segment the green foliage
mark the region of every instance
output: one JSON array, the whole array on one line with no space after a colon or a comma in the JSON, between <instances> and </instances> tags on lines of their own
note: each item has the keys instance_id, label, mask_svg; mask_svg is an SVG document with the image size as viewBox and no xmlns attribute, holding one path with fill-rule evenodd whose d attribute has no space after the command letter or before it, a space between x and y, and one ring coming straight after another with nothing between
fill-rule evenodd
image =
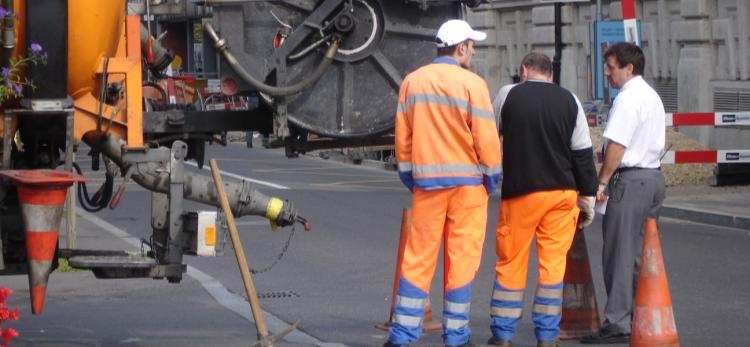
<instances>
[{"instance_id":1,"label":"green foliage","mask_svg":"<svg viewBox=\"0 0 750 347\"><path fill-rule=\"evenodd\" d=\"M61 273L69 272L84 271L76 268L73 268L69 263L67 259L62 258L58 258L58 268L55 270L58 272L63 272Z\"/></svg>"},{"instance_id":2,"label":"green foliage","mask_svg":"<svg viewBox=\"0 0 750 347\"><path fill-rule=\"evenodd\" d=\"M25 88L36 89L32 81L23 75L23 69L29 66L46 65L47 61L47 53L43 51L42 46L37 43L31 43L28 49L27 55L18 57L10 58L7 66L0 68L0 103L4 102L8 100L21 97Z\"/></svg>"}]
</instances>

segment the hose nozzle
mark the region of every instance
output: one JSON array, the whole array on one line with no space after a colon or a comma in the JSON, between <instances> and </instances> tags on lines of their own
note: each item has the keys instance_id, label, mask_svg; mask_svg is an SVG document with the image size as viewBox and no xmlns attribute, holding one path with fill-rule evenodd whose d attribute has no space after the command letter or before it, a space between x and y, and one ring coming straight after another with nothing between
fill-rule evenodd
<instances>
[{"instance_id":1,"label":"hose nozzle","mask_svg":"<svg viewBox=\"0 0 750 347\"><path fill-rule=\"evenodd\" d=\"M280 226L282 227L292 225L295 223L301 223L307 232L311 229L309 222L304 218L298 215L298 211L293 206L291 202L287 200L285 201L275 197L270 198L266 209L266 213L265 217L270 220L272 230L276 231Z\"/></svg>"}]
</instances>

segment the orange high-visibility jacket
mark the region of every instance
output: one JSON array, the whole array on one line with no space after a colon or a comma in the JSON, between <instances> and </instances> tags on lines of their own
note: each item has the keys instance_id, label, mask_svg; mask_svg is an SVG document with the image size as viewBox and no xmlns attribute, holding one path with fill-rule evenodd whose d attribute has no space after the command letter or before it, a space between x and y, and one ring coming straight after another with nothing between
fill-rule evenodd
<instances>
[{"instance_id":1,"label":"orange high-visibility jacket","mask_svg":"<svg viewBox=\"0 0 750 347\"><path fill-rule=\"evenodd\" d=\"M501 178L501 149L491 102L487 85L481 77L461 67L450 57L439 57L429 64L406 76L399 91L395 135L399 175L403 183L411 190L415 187L426 190L446 188L464 185L484 185L488 193L493 192Z\"/></svg>"}]
</instances>

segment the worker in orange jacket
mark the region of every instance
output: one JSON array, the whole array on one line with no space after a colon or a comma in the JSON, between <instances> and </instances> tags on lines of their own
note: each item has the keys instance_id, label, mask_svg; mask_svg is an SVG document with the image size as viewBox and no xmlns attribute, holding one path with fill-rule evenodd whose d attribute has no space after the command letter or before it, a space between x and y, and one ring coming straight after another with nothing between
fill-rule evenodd
<instances>
[{"instance_id":1,"label":"worker in orange jacket","mask_svg":"<svg viewBox=\"0 0 750 347\"><path fill-rule=\"evenodd\" d=\"M491 328L493 336L487 343L509 347L522 313L524 291L526 284L530 250L534 236L540 265L532 315L538 347L556 346L560 320L566 257L572 242L580 214L582 227L589 225L594 219L594 197L597 185L592 146L585 114L580 102L574 94L552 83L552 64L548 56L540 53L530 53L522 59L521 68L523 82L505 90L508 94L500 104L501 124L500 131L503 135L504 175L500 216L496 231L496 249L497 253L496 276L491 304Z\"/></svg>"},{"instance_id":2,"label":"worker in orange jacket","mask_svg":"<svg viewBox=\"0 0 750 347\"><path fill-rule=\"evenodd\" d=\"M413 226L408 235L402 262L402 270L389 339L385 346L398 346L412 343L420 337L425 304L442 242L444 236L446 264L444 286L443 339L447 346L470 346L469 313L472 283L480 261L486 226L488 195L494 191L501 178L501 159L499 138L496 129L488 88L482 78L468 70L474 52L474 42L484 40L487 34L472 29L464 20L450 20L443 24L437 32L438 56L432 63L420 68L405 78L399 92L396 120L396 151L400 178L413 193Z\"/></svg>"}]
</instances>

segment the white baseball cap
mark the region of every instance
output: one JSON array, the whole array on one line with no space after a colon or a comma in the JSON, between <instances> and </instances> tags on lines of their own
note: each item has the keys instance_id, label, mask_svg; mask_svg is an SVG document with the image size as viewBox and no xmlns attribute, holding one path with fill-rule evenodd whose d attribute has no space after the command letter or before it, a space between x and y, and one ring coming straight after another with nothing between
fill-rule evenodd
<instances>
[{"instance_id":1,"label":"white baseball cap","mask_svg":"<svg viewBox=\"0 0 750 347\"><path fill-rule=\"evenodd\" d=\"M473 30L469 24L463 20L453 19L447 21L440 26L436 35L437 47L440 48L448 47L456 45L470 39L474 41L482 41L486 39L487 34L483 32Z\"/></svg>"}]
</instances>

